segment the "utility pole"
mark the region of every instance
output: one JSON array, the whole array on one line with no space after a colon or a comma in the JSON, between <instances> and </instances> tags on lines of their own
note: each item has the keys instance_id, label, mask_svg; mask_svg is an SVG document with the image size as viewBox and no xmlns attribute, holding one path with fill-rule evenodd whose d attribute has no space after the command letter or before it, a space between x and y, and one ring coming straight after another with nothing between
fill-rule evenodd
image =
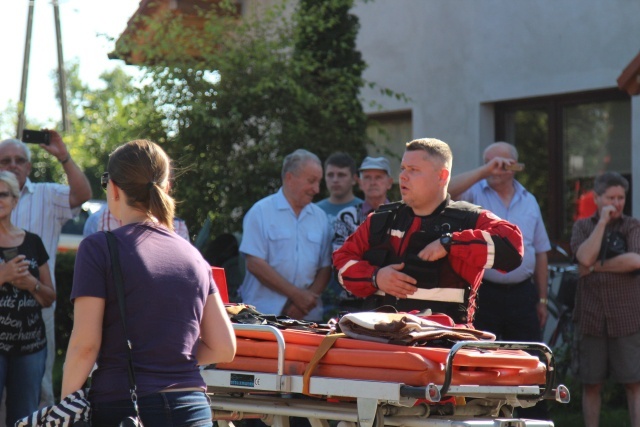
<instances>
[{"instance_id":1,"label":"utility pole","mask_svg":"<svg viewBox=\"0 0 640 427\"><path fill-rule=\"evenodd\" d=\"M54 10L54 15L56 34L58 65L58 72L59 92L62 114L62 130L65 132L70 129L66 92L66 79L63 56L62 42L61 35L60 18L58 0L53 0L52 2Z\"/></svg>"},{"instance_id":2,"label":"utility pole","mask_svg":"<svg viewBox=\"0 0 640 427\"><path fill-rule=\"evenodd\" d=\"M21 139L22 132L25 127L25 118L28 78L32 32L35 0L29 0L26 40L25 44L20 99L18 107L18 121L16 138ZM56 36L58 67L58 74L59 94L62 113L62 130L66 132L70 129L66 91L66 78L64 66L59 7L58 0L52 0Z\"/></svg>"},{"instance_id":3,"label":"utility pole","mask_svg":"<svg viewBox=\"0 0 640 427\"><path fill-rule=\"evenodd\" d=\"M26 96L30 56L30 52L33 20L34 6L35 0L29 0L29 4L27 26L26 39L24 53L22 79L21 83L20 100L18 106L18 116L17 133L16 138L21 139L21 135L25 125Z\"/></svg>"}]
</instances>

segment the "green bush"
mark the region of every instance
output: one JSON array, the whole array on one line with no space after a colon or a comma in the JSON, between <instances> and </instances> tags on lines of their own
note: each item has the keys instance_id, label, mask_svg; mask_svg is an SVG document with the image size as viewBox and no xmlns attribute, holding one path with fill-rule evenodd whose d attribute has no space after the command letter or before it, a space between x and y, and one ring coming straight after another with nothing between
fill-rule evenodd
<instances>
[{"instance_id":1,"label":"green bush","mask_svg":"<svg viewBox=\"0 0 640 427\"><path fill-rule=\"evenodd\" d=\"M73 325L73 306L70 301L70 296L73 279L73 275L75 259L75 252L58 253L56 264L55 273L57 290L56 311L55 315L56 333L56 353L59 355L65 352L67 347L70 335Z\"/></svg>"},{"instance_id":2,"label":"green bush","mask_svg":"<svg viewBox=\"0 0 640 427\"><path fill-rule=\"evenodd\" d=\"M54 396L59 400L61 387L62 375L62 367L71 332L73 327L73 306L70 301L70 296L73 279L73 275L75 259L75 252L67 252L57 254L55 272L57 292L55 320L56 359L54 364L53 373L53 386Z\"/></svg>"}]
</instances>

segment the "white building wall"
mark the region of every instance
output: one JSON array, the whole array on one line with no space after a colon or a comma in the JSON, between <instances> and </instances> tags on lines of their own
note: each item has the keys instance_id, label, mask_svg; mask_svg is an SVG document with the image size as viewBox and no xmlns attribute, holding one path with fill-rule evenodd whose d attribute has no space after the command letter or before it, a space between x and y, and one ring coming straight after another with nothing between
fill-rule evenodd
<instances>
[{"instance_id":1,"label":"white building wall","mask_svg":"<svg viewBox=\"0 0 640 427\"><path fill-rule=\"evenodd\" d=\"M506 100L616 87L616 79L640 48L640 2L633 0L374 0L366 2L359 0L354 9L362 24L357 44L369 66L364 76L368 80L409 96L410 104L380 95L375 89L362 92L366 101L374 100L383 106L381 111L413 110L413 137L436 137L449 143L454 153L454 174L470 169L479 165L482 148L494 141L493 102ZM633 166L640 166L640 131L637 117L633 122ZM640 174L634 174L634 189L640 190ZM632 107L634 118L639 115L638 101L634 100ZM640 196L634 193L635 204L640 203Z\"/></svg>"}]
</instances>

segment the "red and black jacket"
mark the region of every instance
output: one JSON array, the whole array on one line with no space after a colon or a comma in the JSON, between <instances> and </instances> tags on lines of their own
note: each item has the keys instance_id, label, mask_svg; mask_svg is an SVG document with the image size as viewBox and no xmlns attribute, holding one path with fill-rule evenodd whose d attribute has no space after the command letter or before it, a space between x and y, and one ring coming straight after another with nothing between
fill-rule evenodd
<instances>
[{"instance_id":1,"label":"red and black jacket","mask_svg":"<svg viewBox=\"0 0 640 427\"><path fill-rule=\"evenodd\" d=\"M465 202L452 202L448 197L432 214L424 217L416 216L411 208L401 202L384 205L370 215L333 255L333 261L339 283L350 292L359 297L370 297L377 291L372 282L372 277L376 270L387 265L405 262L404 272L417 279L419 290L414 297L406 300L392 300L388 297L377 302L391 304L402 311L421 310L429 308L434 312L444 312L452 317L456 323L471 323L475 309L475 297L483 276L484 269L491 268L509 272L521 265L523 253L522 235L518 227L475 205ZM417 253L429 243L447 233L451 233L453 240L448 256L435 262L427 262L417 259Z\"/></svg>"}]
</instances>

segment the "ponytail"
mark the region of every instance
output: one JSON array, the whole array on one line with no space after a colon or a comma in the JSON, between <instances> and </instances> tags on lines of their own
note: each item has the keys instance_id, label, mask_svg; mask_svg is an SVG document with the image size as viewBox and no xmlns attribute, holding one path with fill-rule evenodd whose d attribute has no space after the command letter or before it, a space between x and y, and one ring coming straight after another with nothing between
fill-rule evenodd
<instances>
[{"instance_id":1,"label":"ponytail","mask_svg":"<svg viewBox=\"0 0 640 427\"><path fill-rule=\"evenodd\" d=\"M134 140L120 146L110 155L108 167L108 171L111 178L126 195L126 204L134 208L143 211L171 230L175 229L173 223L175 212L175 200L168 194L171 163L167 155L161 147L152 141L144 140Z\"/></svg>"},{"instance_id":2,"label":"ponytail","mask_svg":"<svg viewBox=\"0 0 640 427\"><path fill-rule=\"evenodd\" d=\"M172 231L174 231L175 201L167 192L168 188L164 189L154 182L150 182L149 189L149 213L161 223Z\"/></svg>"}]
</instances>

